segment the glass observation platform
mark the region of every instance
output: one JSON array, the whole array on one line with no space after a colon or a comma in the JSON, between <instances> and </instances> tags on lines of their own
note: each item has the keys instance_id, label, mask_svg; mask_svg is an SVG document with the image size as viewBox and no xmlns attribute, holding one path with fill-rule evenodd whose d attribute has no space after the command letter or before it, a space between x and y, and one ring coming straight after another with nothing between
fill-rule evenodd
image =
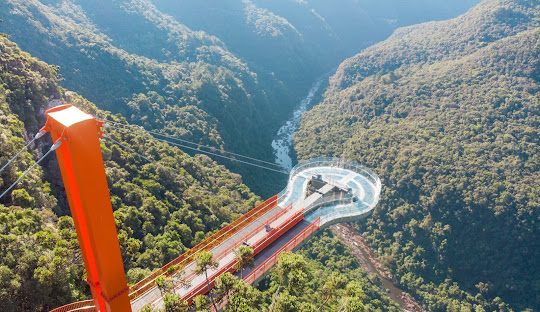
<instances>
[{"instance_id":1,"label":"glass observation platform","mask_svg":"<svg viewBox=\"0 0 540 312\"><path fill-rule=\"evenodd\" d=\"M320 217L321 226L328 226L335 223L355 221L369 215L379 200L381 185L380 179L373 171L358 163L338 158L313 158L299 163L291 170L287 186L278 196L278 203L282 208L292 204L297 209L303 208L305 221L312 222Z\"/></svg>"}]
</instances>

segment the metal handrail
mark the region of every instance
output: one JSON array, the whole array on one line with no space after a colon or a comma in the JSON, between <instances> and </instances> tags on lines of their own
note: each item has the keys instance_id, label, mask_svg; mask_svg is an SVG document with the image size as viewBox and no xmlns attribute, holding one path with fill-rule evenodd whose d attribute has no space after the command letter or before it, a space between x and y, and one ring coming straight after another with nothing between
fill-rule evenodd
<instances>
[{"instance_id":1,"label":"metal handrail","mask_svg":"<svg viewBox=\"0 0 540 312\"><path fill-rule=\"evenodd\" d=\"M321 198L304 208L306 217L318 210L330 206L337 206L340 210L347 209L346 213L343 211L325 212L326 214L321 217L321 226L336 222L338 220L355 220L365 215L373 209L379 200L382 187L380 179L372 170L358 163L334 157L321 157L307 160L299 163L291 170L288 182L287 187L278 194L278 201L281 205L286 198L288 200L294 188L294 182L299 174L309 169L319 167L326 167L350 170L359 174L366 178L374 187L373 198L370 203L362 202L354 202L354 198L359 196L360 189L350 194L340 194Z\"/></svg>"},{"instance_id":2,"label":"metal handrail","mask_svg":"<svg viewBox=\"0 0 540 312\"><path fill-rule=\"evenodd\" d=\"M282 204L281 200L288 198L293 189L292 184L298 174L308 169L318 167L332 167L350 170L361 174L369 180L375 186L376 196L374 202L378 202L378 196L382 187L379 177L370 169L365 166L355 162L335 157L320 157L318 158L313 158L308 160L302 161L295 166L293 168L290 172L287 186L278 194L278 203Z\"/></svg>"}]
</instances>

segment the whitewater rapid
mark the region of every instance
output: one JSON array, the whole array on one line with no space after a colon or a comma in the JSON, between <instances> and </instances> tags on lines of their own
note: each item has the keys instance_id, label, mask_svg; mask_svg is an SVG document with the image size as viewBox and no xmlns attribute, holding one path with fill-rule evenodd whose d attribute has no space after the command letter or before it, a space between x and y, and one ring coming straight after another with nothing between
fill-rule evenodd
<instances>
[{"instance_id":1,"label":"whitewater rapid","mask_svg":"<svg viewBox=\"0 0 540 312\"><path fill-rule=\"evenodd\" d=\"M310 105L315 95L318 91L323 81L327 76L318 79L313 85L306 96L301 101L297 109L294 110L292 118L286 121L286 122L278 131L271 144L274 151L275 159L275 163L281 165L289 172L293 166L293 161L291 153L294 133L297 129L301 119L302 114L305 112Z\"/></svg>"}]
</instances>

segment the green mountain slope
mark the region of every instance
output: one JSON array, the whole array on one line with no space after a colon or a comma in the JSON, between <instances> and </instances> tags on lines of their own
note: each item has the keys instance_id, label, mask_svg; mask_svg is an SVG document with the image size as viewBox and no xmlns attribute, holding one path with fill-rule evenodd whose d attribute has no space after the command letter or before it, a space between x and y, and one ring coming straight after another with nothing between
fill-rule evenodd
<instances>
[{"instance_id":1,"label":"green mountain slope","mask_svg":"<svg viewBox=\"0 0 540 312\"><path fill-rule=\"evenodd\" d=\"M363 80L365 77L379 73L384 74L404 66L420 63L430 63L443 60L451 60L461 56L471 54L495 41L531 28L538 27L539 19L539 11L535 8L534 1L484 1L470 10L468 13L454 19L443 22L433 22L406 27L396 30L390 38L382 43L373 46L342 63L335 76L337 81L332 85L343 89Z\"/></svg>"},{"instance_id":2,"label":"green mountain slope","mask_svg":"<svg viewBox=\"0 0 540 312\"><path fill-rule=\"evenodd\" d=\"M420 298L428 311L503 311L507 308L540 310L540 268L537 264L540 253L540 174L540 101L540 6L534 1L486 0L463 16L449 21L423 24L398 30L392 37L344 62L332 80L323 102L305 115L295 138L295 148L301 158L323 155L335 155L356 160L375 169L385 186L378 209L366 224L358 226L394 273L397 282Z\"/></svg>"},{"instance_id":3,"label":"green mountain slope","mask_svg":"<svg viewBox=\"0 0 540 312\"><path fill-rule=\"evenodd\" d=\"M188 183L149 163L109 141L104 141L102 146L109 185L120 241L129 282L137 281L153 269L166 263L204 238L208 233L216 230L253 207L259 200L241 181L240 176L231 173L205 156L190 157L178 149L140 137L107 131L113 137L182 176ZM89 290L83 281L84 271L75 232L70 217L57 217L70 213L55 156L50 156L4 198L0 205L0 285L0 306L2 311L39 311L89 297ZM43 63L23 52L4 36L0 36L0 106L1 110L0 135L1 160L3 164L25 145L22 137L31 137L45 122L44 111L51 106L63 102L71 103L90 113L124 122L122 118L100 110L83 98L58 86L57 68ZM52 144L48 134L0 175L0 187L4 190Z\"/></svg>"},{"instance_id":4,"label":"green mountain slope","mask_svg":"<svg viewBox=\"0 0 540 312\"><path fill-rule=\"evenodd\" d=\"M175 110L192 105L209 114L227 129L219 129L223 133L231 132L230 136L244 135L231 121L239 116L266 125L289 101L279 82L270 80L264 82L275 89L266 90L255 74L237 58L228 52L220 41L201 32L194 32L157 11L150 2L143 1L125 2L117 1L108 2L96 1L54 1L42 2L30 1L9 1L1 6L4 16L3 31L11 35L13 40L20 44L22 48L51 63L60 65L62 74L66 79L65 86L80 93L103 108L116 112L131 113L128 103L142 94L147 95L153 91L162 96L162 115L176 115ZM165 122L157 120L153 128L159 128ZM167 123L179 122L170 118ZM194 139L205 140L204 136ZM251 127L256 133L258 127Z\"/></svg>"},{"instance_id":5,"label":"green mountain slope","mask_svg":"<svg viewBox=\"0 0 540 312\"><path fill-rule=\"evenodd\" d=\"M136 0L125 1L77 0L8 0L0 2L0 31L8 34L22 48L50 64L60 65L60 75L67 79L59 83L64 87L77 92L103 109L122 114L128 121L190 140L266 160L273 159L270 143L273 135L317 77L326 72L345 57L356 53L359 49L385 37L398 25L455 14L478 0L461 0L451 4L438 2L428 5L422 1L412 2L409 11L421 7L432 8L410 16L410 20L401 18L394 8L395 0L373 6L368 3L342 0L334 6L316 1L303 2L289 1L198 1ZM233 162L219 160L229 168L243 175L247 184L259 194L269 196L280 190L273 182L282 182L282 177L257 168L248 168ZM399 22L388 22L397 18Z\"/></svg>"},{"instance_id":6,"label":"green mountain slope","mask_svg":"<svg viewBox=\"0 0 540 312\"><path fill-rule=\"evenodd\" d=\"M265 0L193 1L151 0L161 11L166 12L193 29L202 30L221 39L229 49L251 65L255 65L273 73L294 90L299 88L303 93L309 88L316 77L326 72L347 57L353 55L363 48L388 36L398 26L408 25L424 21L453 17L463 12L479 1L475 0L464 0L448 2L440 1L409 1L405 4L400 1L393 0L372 2L344 0L326 1Z\"/></svg>"},{"instance_id":7,"label":"green mountain slope","mask_svg":"<svg viewBox=\"0 0 540 312\"><path fill-rule=\"evenodd\" d=\"M325 55L321 56L321 49L312 45L297 28L286 19L249 1L234 0L230 1L184 1L152 0L161 11L172 15L176 19L194 29L201 30L218 37L225 43L230 50L253 66L274 74L299 96L307 90L317 76L322 74L328 67L329 59L333 58L328 53L334 49L329 48ZM320 39L325 38L328 34L322 31L318 35Z\"/></svg>"},{"instance_id":8,"label":"green mountain slope","mask_svg":"<svg viewBox=\"0 0 540 312\"><path fill-rule=\"evenodd\" d=\"M201 32L192 31L160 12L149 1L113 2L93 1L57 1L11 0L0 3L3 21L1 31L9 34L23 49L52 64L60 65L60 72L66 80L60 83L65 87L78 92L104 109L123 114L129 121L191 140L248 154L258 158L271 159L271 149L268 143L280 117L292 107L294 100L288 88L269 74L262 72L256 73L243 62L228 51L222 42ZM253 185L262 189L263 184L255 176L269 177L264 171L259 170L248 176Z\"/></svg>"}]
</instances>

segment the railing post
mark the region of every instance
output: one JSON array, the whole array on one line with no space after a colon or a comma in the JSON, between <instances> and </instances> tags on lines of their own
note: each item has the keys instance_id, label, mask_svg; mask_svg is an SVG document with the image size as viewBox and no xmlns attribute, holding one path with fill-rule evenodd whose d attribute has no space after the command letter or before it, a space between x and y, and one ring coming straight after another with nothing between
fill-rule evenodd
<instances>
[{"instance_id":1,"label":"railing post","mask_svg":"<svg viewBox=\"0 0 540 312\"><path fill-rule=\"evenodd\" d=\"M104 167L99 140L101 124L91 116L70 105L64 105L47 110L47 129L51 132L54 143L59 139L64 143L56 151L57 156L80 246L96 310L103 312L120 312L131 311L127 285L120 250Z\"/></svg>"}]
</instances>

